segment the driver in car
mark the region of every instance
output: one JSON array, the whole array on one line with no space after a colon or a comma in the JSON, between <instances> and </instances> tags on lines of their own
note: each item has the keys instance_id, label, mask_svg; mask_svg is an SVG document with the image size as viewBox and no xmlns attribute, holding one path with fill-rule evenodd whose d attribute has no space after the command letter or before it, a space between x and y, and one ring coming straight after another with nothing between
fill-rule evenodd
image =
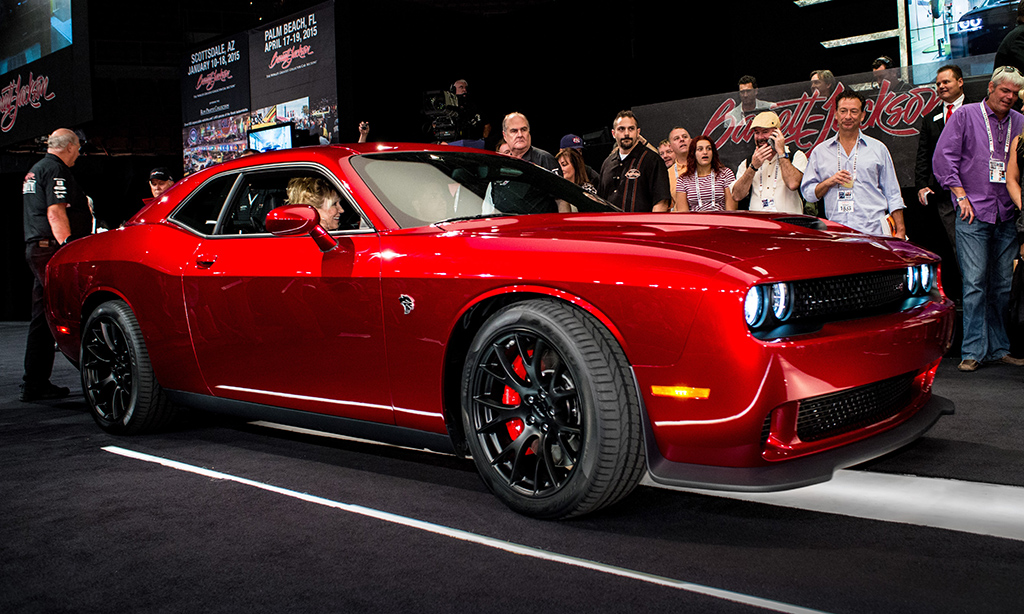
<instances>
[{"instance_id":1,"label":"driver in car","mask_svg":"<svg viewBox=\"0 0 1024 614\"><path fill-rule=\"evenodd\" d=\"M305 204L314 207L319 214L321 226L328 231L339 230L341 217L344 210L340 202L340 194L325 180L318 177L298 177L290 180L286 189L288 204Z\"/></svg>"}]
</instances>

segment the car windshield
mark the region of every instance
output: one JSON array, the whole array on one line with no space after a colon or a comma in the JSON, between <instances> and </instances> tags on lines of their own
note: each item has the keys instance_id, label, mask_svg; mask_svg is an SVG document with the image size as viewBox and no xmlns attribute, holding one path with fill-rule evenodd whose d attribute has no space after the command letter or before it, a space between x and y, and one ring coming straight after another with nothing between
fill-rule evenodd
<instances>
[{"instance_id":1,"label":"car windshield","mask_svg":"<svg viewBox=\"0 0 1024 614\"><path fill-rule=\"evenodd\" d=\"M352 165L397 223L404 228L421 226L478 217L566 212L617 212L617 208L553 173L526 162L505 156L459 152L404 152L369 154L352 158Z\"/></svg>"}]
</instances>

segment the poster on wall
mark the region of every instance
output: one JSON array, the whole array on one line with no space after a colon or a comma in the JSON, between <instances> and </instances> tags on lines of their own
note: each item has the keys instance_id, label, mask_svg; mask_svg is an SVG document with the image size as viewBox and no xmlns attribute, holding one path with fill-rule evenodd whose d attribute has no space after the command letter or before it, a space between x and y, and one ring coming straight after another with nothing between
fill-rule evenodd
<instances>
[{"instance_id":1,"label":"poster on wall","mask_svg":"<svg viewBox=\"0 0 1024 614\"><path fill-rule=\"evenodd\" d=\"M249 120L250 106L248 33L241 34L204 44L192 50L186 58L182 80L183 150L185 174L190 174L211 165L238 157L245 148Z\"/></svg>"},{"instance_id":2,"label":"poster on wall","mask_svg":"<svg viewBox=\"0 0 1024 614\"><path fill-rule=\"evenodd\" d=\"M308 143L323 143L338 142L337 107L337 83L335 61L334 2L327 2L250 32L251 128L257 128L291 121L300 135L309 135Z\"/></svg>"},{"instance_id":3,"label":"poster on wall","mask_svg":"<svg viewBox=\"0 0 1024 614\"><path fill-rule=\"evenodd\" d=\"M250 111L248 33L242 33L231 37L203 45L191 51L187 58L182 85L183 105L183 123L186 127Z\"/></svg>"},{"instance_id":4,"label":"poster on wall","mask_svg":"<svg viewBox=\"0 0 1024 614\"><path fill-rule=\"evenodd\" d=\"M92 102L87 33L87 3L83 0L28 1L7 4L0 22L0 147L46 135L59 127L73 127L92 119Z\"/></svg>"}]
</instances>

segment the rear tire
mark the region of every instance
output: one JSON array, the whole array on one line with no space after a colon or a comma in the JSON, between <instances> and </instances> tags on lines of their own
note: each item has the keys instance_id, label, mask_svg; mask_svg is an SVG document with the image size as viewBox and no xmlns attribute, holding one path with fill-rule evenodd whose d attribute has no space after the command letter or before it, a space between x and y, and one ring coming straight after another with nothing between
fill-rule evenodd
<instances>
[{"instance_id":1,"label":"rear tire","mask_svg":"<svg viewBox=\"0 0 1024 614\"><path fill-rule=\"evenodd\" d=\"M168 424L174 416L174 409L155 378L141 331L133 312L123 301L113 300L102 304L91 313L83 329L79 363L84 394L94 419L103 430L116 435L132 435L156 431Z\"/></svg>"},{"instance_id":2,"label":"rear tire","mask_svg":"<svg viewBox=\"0 0 1024 614\"><path fill-rule=\"evenodd\" d=\"M483 481L500 500L519 513L542 519L563 519L590 513L621 500L633 490L646 471L638 396L626 358L613 336L592 316L567 304L552 300L532 300L505 307L487 320L477 334L467 354L462 383L462 418L470 450Z\"/></svg>"}]
</instances>

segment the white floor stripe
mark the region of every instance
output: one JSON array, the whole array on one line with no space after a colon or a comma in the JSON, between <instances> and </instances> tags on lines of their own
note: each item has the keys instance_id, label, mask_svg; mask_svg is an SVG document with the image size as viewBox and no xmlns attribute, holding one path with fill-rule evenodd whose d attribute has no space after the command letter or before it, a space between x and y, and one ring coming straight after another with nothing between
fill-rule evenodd
<instances>
[{"instance_id":1,"label":"white floor stripe","mask_svg":"<svg viewBox=\"0 0 1024 614\"><path fill-rule=\"evenodd\" d=\"M282 495L368 517L528 557L574 566L599 572L699 594L774 611L798 614L823 614L819 611L771 600L608 565L585 559L550 552L469 532L357 505L343 503L203 468L114 446L103 447L107 452L211 478L234 482Z\"/></svg>"},{"instance_id":2,"label":"white floor stripe","mask_svg":"<svg viewBox=\"0 0 1024 614\"><path fill-rule=\"evenodd\" d=\"M795 490L770 493L737 493L667 487L655 484L647 477L643 483L656 487L767 504L876 520L911 524L1018 540L1024 540L1024 488L962 481L846 470L837 472L832 481Z\"/></svg>"},{"instance_id":3,"label":"white floor stripe","mask_svg":"<svg viewBox=\"0 0 1024 614\"><path fill-rule=\"evenodd\" d=\"M837 472L830 482L794 490L772 493L738 493L669 487L654 483L648 476L643 483L655 487L773 505L882 521L903 523L1024 541L1024 488L944 479L874 473L848 470ZM354 440L377 445L389 445L367 440L360 440L309 429L303 429L266 422L252 422L253 425L319 436Z\"/></svg>"}]
</instances>

